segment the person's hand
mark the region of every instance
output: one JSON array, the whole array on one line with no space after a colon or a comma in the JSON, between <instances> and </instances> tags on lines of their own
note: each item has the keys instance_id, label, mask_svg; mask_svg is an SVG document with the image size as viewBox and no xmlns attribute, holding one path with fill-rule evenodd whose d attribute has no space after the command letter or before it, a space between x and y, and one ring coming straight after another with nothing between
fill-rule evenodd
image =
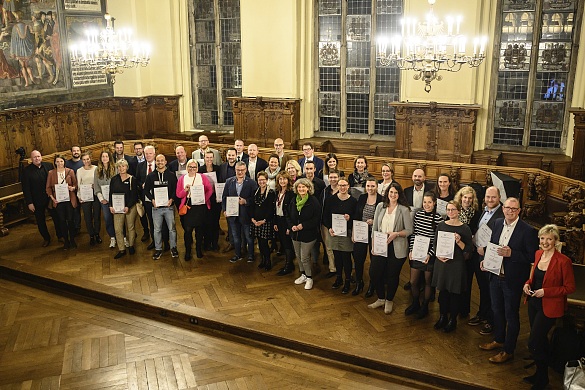
<instances>
[{"instance_id":1,"label":"person's hand","mask_svg":"<svg viewBox=\"0 0 585 390\"><path fill-rule=\"evenodd\" d=\"M104 200L99 201L103 204L107 204L108 202L108 201L104 199Z\"/></svg>"},{"instance_id":2,"label":"person's hand","mask_svg":"<svg viewBox=\"0 0 585 390\"><path fill-rule=\"evenodd\" d=\"M424 263L424 264L428 264L428 263L430 260L430 255L427 255L425 260Z\"/></svg>"},{"instance_id":3,"label":"person's hand","mask_svg":"<svg viewBox=\"0 0 585 390\"><path fill-rule=\"evenodd\" d=\"M397 232L392 232L387 235L387 244L390 244L395 238L399 236L399 233Z\"/></svg>"},{"instance_id":4,"label":"person's hand","mask_svg":"<svg viewBox=\"0 0 585 390\"><path fill-rule=\"evenodd\" d=\"M541 289L536 290L532 296L538 298L542 298L544 295L544 289L541 288Z\"/></svg>"},{"instance_id":5,"label":"person's hand","mask_svg":"<svg viewBox=\"0 0 585 390\"><path fill-rule=\"evenodd\" d=\"M525 284L523 288L524 295L525 294L529 296L533 296L532 295L530 292L530 288L531 289L529 284Z\"/></svg>"},{"instance_id":6,"label":"person's hand","mask_svg":"<svg viewBox=\"0 0 585 390\"><path fill-rule=\"evenodd\" d=\"M34 205L35 204L30 203L32 204L28 204L28 209L32 212L34 213L36 209Z\"/></svg>"},{"instance_id":7,"label":"person's hand","mask_svg":"<svg viewBox=\"0 0 585 390\"><path fill-rule=\"evenodd\" d=\"M410 260L414 259L412 257L412 251L410 251L408 255L408 259Z\"/></svg>"},{"instance_id":8,"label":"person's hand","mask_svg":"<svg viewBox=\"0 0 585 390\"><path fill-rule=\"evenodd\" d=\"M437 257L437 259L444 263L446 263L446 262L451 259L449 259L445 257Z\"/></svg>"},{"instance_id":9,"label":"person's hand","mask_svg":"<svg viewBox=\"0 0 585 390\"><path fill-rule=\"evenodd\" d=\"M127 214L129 209L127 208L129 207L124 207L124 214Z\"/></svg>"},{"instance_id":10,"label":"person's hand","mask_svg":"<svg viewBox=\"0 0 585 390\"><path fill-rule=\"evenodd\" d=\"M504 247L499 247L497 250L498 255L505 257L510 257L511 255L511 248L508 246L502 246Z\"/></svg>"},{"instance_id":11,"label":"person's hand","mask_svg":"<svg viewBox=\"0 0 585 390\"><path fill-rule=\"evenodd\" d=\"M486 272L487 272L487 268L486 270L483 266L483 259L480 263L480 270Z\"/></svg>"},{"instance_id":12,"label":"person's hand","mask_svg":"<svg viewBox=\"0 0 585 390\"><path fill-rule=\"evenodd\" d=\"M334 237L335 235L335 233L333 229L331 228L329 228L329 231L328 229L330 236Z\"/></svg>"},{"instance_id":13,"label":"person's hand","mask_svg":"<svg viewBox=\"0 0 585 390\"><path fill-rule=\"evenodd\" d=\"M286 231L286 235L290 235L290 231L288 228Z\"/></svg>"},{"instance_id":14,"label":"person's hand","mask_svg":"<svg viewBox=\"0 0 585 390\"><path fill-rule=\"evenodd\" d=\"M344 214L344 219L347 221L349 221L350 217L348 214Z\"/></svg>"},{"instance_id":15,"label":"person's hand","mask_svg":"<svg viewBox=\"0 0 585 390\"><path fill-rule=\"evenodd\" d=\"M152 203L154 209L155 208L157 207L156 203L154 199L152 199Z\"/></svg>"},{"instance_id":16,"label":"person's hand","mask_svg":"<svg viewBox=\"0 0 585 390\"><path fill-rule=\"evenodd\" d=\"M373 223L373 219L370 219L366 220L366 222L370 227Z\"/></svg>"},{"instance_id":17,"label":"person's hand","mask_svg":"<svg viewBox=\"0 0 585 390\"><path fill-rule=\"evenodd\" d=\"M172 206L173 202L173 201L172 197L171 199L169 199L167 206L168 207Z\"/></svg>"},{"instance_id":18,"label":"person's hand","mask_svg":"<svg viewBox=\"0 0 585 390\"><path fill-rule=\"evenodd\" d=\"M485 252L484 253L484 248L482 247L477 247L477 252L480 256L484 256Z\"/></svg>"},{"instance_id":19,"label":"person's hand","mask_svg":"<svg viewBox=\"0 0 585 390\"><path fill-rule=\"evenodd\" d=\"M278 226L276 225L274 225L274 231L278 232L279 230L278 231Z\"/></svg>"},{"instance_id":20,"label":"person's hand","mask_svg":"<svg viewBox=\"0 0 585 390\"><path fill-rule=\"evenodd\" d=\"M188 192L190 192L190 189L191 185L187 184L185 187L185 191Z\"/></svg>"},{"instance_id":21,"label":"person's hand","mask_svg":"<svg viewBox=\"0 0 585 390\"><path fill-rule=\"evenodd\" d=\"M111 214L115 214L115 209L112 207L108 208L110 209Z\"/></svg>"},{"instance_id":22,"label":"person's hand","mask_svg":"<svg viewBox=\"0 0 585 390\"><path fill-rule=\"evenodd\" d=\"M239 204L242 205L246 205L247 201L246 203L246 199L239 197Z\"/></svg>"}]
</instances>

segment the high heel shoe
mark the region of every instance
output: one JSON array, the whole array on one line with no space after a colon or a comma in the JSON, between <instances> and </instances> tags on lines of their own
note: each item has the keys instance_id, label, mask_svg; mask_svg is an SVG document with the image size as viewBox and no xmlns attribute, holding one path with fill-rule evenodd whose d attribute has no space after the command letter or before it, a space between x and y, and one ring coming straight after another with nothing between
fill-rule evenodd
<instances>
[{"instance_id":1,"label":"high heel shoe","mask_svg":"<svg viewBox=\"0 0 585 390\"><path fill-rule=\"evenodd\" d=\"M372 283L370 282L367 290L364 296L366 297L364 298L369 298L373 296L375 288L374 287Z\"/></svg>"},{"instance_id":2,"label":"high heel shoe","mask_svg":"<svg viewBox=\"0 0 585 390\"><path fill-rule=\"evenodd\" d=\"M357 296L358 295L363 291L364 287L364 282L365 281L361 280L359 281L358 281L355 288L352 293L353 296Z\"/></svg>"},{"instance_id":3,"label":"high heel shoe","mask_svg":"<svg viewBox=\"0 0 585 390\"><path fill-rule=\"evenodd\" d=\"M343 288L341 292L343 294L348 294L350 289L350 280L346 280L344 284Z\"/></svg>"}]
</instances>

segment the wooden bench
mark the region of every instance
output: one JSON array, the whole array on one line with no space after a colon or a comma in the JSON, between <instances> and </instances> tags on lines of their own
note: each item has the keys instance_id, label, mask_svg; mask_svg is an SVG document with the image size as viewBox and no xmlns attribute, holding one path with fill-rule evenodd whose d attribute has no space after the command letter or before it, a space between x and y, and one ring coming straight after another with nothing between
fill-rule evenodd
<instances>
[{"instance_id":1,"label":"wooden bench","mask_svg":"<svg viewBox=\"0 0 585 390\"><path fill-rule=\"evenodd\" d=\"M25 220L29 218L30 214L24 203L24 198L21 182L0 187L0 236L5 236L9 234L8 228L6 227L17 222ZM10 204L16 204L17 212L6 221L5 220L5 211Z\"/></svg>"}]
</instances>

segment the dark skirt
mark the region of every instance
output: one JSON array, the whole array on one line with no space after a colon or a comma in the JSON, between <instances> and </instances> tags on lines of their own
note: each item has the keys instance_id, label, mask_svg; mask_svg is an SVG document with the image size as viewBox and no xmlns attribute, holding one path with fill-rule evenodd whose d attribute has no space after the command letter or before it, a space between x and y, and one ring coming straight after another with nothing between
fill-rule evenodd
<instances>
[{"instance_id":1,"label":"dark skirt","mask_svg":"<svg viewBox=\"0 0 585 390\"><path fill-rule=\"evenodd\" d=\"M274 225L272 221L267 221L267 222L260 226L256 226L252 223L250 224L251 228L251 232L253 237L265 239L272 239L274 236Z\"/></svg>"},{"instance_id":2,"label":"dark skirt","mask_svg":"<svg viewBox=\"0 0 585 390\"><path fill-rule=\"evenodd\" d=\"M183 226L196 227L200 227L206 225L206 219L209 218L209 212L206 205L202 205L190 206L189 210L186 215L181 216L181 222Z\"/></svg>"},{"instance_id":3,"label":"dark skirt","mask_svg":"<svg viewBox=\"0 0 585 390\"><path fill-rule=\"evenodd\" d=\"M430 258L428 263L426 264L422 262L414 260L410 260L409 263L411 268L427 272L432 272L434 268L435 259L434 256Z\"/></svg>"}]
</instances>

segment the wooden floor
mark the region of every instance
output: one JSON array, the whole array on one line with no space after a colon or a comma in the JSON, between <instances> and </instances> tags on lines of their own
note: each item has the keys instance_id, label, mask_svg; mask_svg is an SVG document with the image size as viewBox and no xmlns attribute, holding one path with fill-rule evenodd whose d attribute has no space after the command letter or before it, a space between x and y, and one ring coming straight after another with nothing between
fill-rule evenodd
<instances>
[{"instance_id":1,"label":"wooden floor","mask_svg":"<svg viewBox=\"0 0 585 390\"><path fill-rule=\"evenodd\" d=\"M271 272L260 272L254 264L227 262L231 254L207 253L203 259L186 262L171 258L168 252L158 261L153 261L144 244L138 242L136 255L114 260L115 251L108 249L106 243L91 248L83 231L78 239L79 249L63 252L55 241L49 248L41 248L36 227L30 223L11 228L10 236L1 238L0 277L12 278L12 270L32 275L30 280L63 292L72 291L84 296L60 297L0 279L0 389L61 388L143 388L159 388L223 388L380 388L421 387L420 382L442 388L528 388L520 379L533 371L524 369L528 331L525 306L521 308L522 326L515 361L501 366L490 364L487 359L492 353L478 350L478 344L492 340L477 333L480 328L467 326L463 320L454 333L446 335L431 328L437 317L438 304L432 304L430 317L419 321L403 314L410 300L409 293L400 288L395 299L395 311L390 315L366 307L373 300L343 295L331 289L332 279L323 279L326 269L316 276L313 291L293 284L296 274L278 278ZM114 312L115 304L121 304L144 319ZM344 362L351 362L355 367L307 357L308 353ZM561 377L551 372L552 388L561 388ZM164 322L181 322L181 312L185 317L186 330ZM184 252L181 227L178 251ZM408 268L404 266L401 283L406 282ZM261 342L271 343L285 348L272 349ZM162 374L167 375L168 386L161 385ZM477 294L474 290L472 307L477 308ZM99 300L108 302L108 307L98 307ZM35 364L33 357L44 357Z\"/></svg>"}]
</instances>

